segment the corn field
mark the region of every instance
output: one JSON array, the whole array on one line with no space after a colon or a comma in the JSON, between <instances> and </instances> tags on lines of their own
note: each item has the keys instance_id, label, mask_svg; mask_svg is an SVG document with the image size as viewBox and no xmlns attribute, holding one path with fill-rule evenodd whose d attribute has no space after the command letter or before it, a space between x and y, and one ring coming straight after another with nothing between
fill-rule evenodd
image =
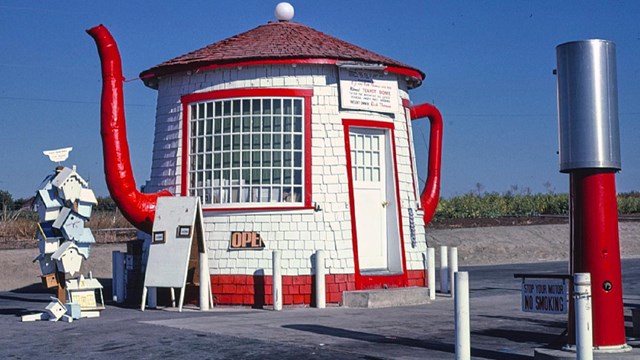
<instances>
[{"instance_id":1,"label":"corn field","mask_svg":"<svg viewBox=\"0 0 640 360\"><path fill-rule=\"evenodd\" d=\"M531 217L547 215L569 215L569 194L515 194L509 193L501 194L496 192L490 193L485 192L481 194L471 193L446 199L441 198L433 220L476 218L521 217ZM640 215L640 192L620 193L617 198L619 215Z\"/></svg>"}]
</instances>

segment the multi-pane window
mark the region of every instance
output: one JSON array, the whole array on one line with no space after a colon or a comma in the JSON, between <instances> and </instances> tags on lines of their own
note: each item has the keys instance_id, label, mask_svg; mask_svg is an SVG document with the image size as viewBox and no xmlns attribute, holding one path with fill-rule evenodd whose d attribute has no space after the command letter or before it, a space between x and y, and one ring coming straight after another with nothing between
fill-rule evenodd
<instances>
[{"instance_id":1,"label":"multi-pane window","mask_svg":"<svg viewBox=\"0 0 640 360\"><path fill-rule=\"evenodd\" d=\"M350 132L350 138L352 173L352 177L354 181L365 182L377 182L381 181L381 159L382 151L380 141L382 135L376 134Z\"/></svg>"},{"instance_id":2,"label":"multi-pane window","mask_svg":"<svg viewBox=\"0 0 640 360\"><path fill-rule=\"evenodd\" d=\"M284 205L290 204L299 206L304 203L304 153L305 111L303 98L289 97L261 97L257 98L241 98L219 99L189 104L189 195L200 197L203 205L219 205L225 207L241 206Z\"/></svg>"}]
</instances>

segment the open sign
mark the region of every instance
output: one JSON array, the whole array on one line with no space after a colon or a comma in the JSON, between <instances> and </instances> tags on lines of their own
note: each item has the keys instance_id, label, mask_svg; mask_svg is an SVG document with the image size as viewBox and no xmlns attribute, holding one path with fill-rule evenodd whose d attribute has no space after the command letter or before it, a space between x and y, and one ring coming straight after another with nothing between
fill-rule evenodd
<instances>
[{"instance_id":1,"label":"open sign","mask_svg":"<svg viewBox=\"0 0 640 360\"><path fill-rule=\"evenodd\" d=\"M265 247L265 245L260 236L258 232L232 232L231 236L230 249L261 249Z\"/></svg>"}]
</instances>

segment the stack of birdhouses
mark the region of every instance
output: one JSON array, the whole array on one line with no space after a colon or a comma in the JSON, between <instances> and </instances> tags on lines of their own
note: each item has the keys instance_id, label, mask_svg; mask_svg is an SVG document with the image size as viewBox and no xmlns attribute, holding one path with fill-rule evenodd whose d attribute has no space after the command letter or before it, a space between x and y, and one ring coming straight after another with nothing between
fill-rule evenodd
<instances>
[{"instance_id":1,"label":"stack of birdhouses","mask_svg":"<svg viewBox=\"0 0 640 360\"><path fill-rule=\"evenodd\" d=\"M84 225L90 218L93 206L97 204L96 197L86 181L76 172L75 167L71 168L59 166L54 173L46 177L37 193L35 201L39 216L39 222L36 238L39 242L40 253L33 262L39 262L42 274L42 283L46 288L58 288L58 299L62 302L68 300L68 308L76 308L74 300L74 293L81 293L83 300L80 309L87 311L102 310L105 304L97 304L95 292L100 291L99 298L102 299L102 287L97 280L90 277L87 281L82 275L78 277L83 261L89 257L91 244L95 243L95 239L90 229ZM96 316L95 313L87 313L86 316Z\"/></svg>"}]
</instances>

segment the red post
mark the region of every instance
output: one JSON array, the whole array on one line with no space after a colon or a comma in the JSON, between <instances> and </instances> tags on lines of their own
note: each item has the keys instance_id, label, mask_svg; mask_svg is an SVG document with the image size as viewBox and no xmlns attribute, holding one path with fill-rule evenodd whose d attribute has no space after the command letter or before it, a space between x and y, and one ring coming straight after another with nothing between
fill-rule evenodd
<instances>
[{"instance_id":1,"label":"red post","mask_svg":"<svg viewBox=\"0 0 640 360\"><path fill-rule=\"evenodd\" d=\"M615 173L609 170L597 169L581 169L570 172L571 220L571 274L586 272L591 273L592 291L593 342L595 348L624 346L626 342L625 334L619 239L617 201L615 182ZM573 331L570 332L570 343L574 345ZM573 321L569 320L570 329L573 330Z\"/></svg>"}]
</instances>

